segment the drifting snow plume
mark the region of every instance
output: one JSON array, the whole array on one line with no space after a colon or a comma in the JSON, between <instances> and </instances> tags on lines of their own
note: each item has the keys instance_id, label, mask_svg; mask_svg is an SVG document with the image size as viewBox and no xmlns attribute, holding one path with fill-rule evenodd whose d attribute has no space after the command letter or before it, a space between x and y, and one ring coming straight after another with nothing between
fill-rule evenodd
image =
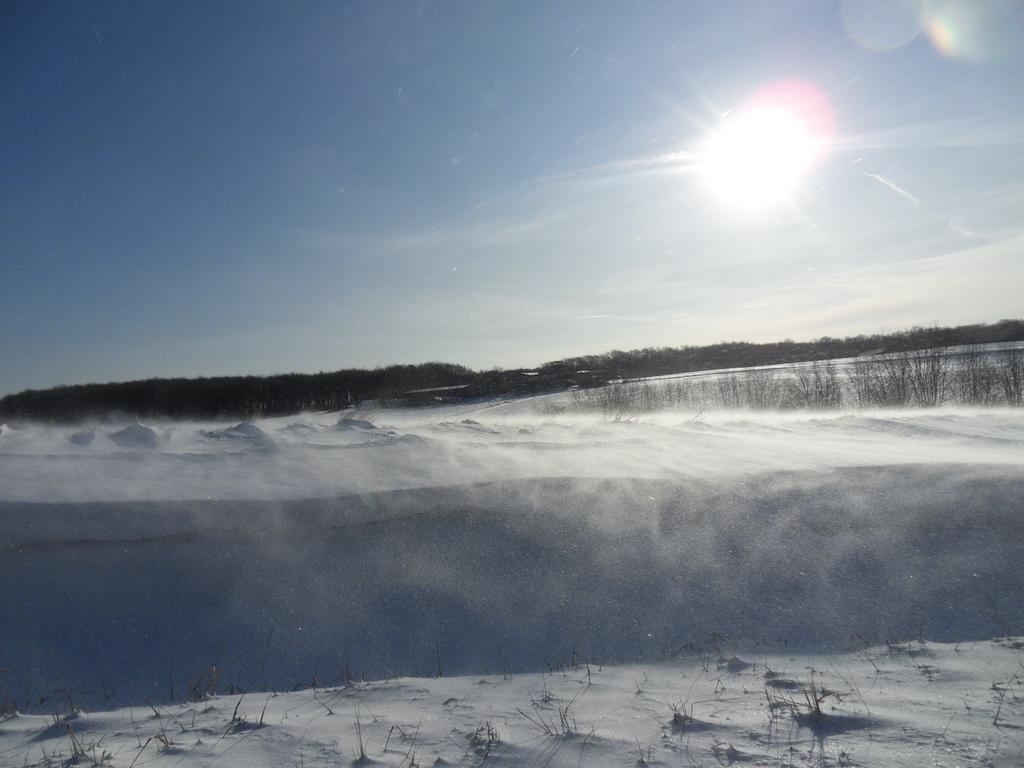
<instances>
[{"instance_id":1,"label":"drifting snow plume","mask_svg":"<svg viewBox=\"0 0 1024 768\"><path fill-rule=\"evenodd\" d=\"M128 427L108 435L109 439L121 447L135 448L156 449L159 443L158 434L151 428L136 422Z\"/></svg>"},{"instance_id":2,"label":"drifting snow plume","mask_svg":"<svg viewBox=\"0 0 1024 768\"><path fill-rule=\"evenodd\" d=\"M834 652L860 637L865 644L918 635L943 642L1020 632L1024 625L1024 571L1019 567L1024 479L1016 467L902 465L675 480L557 478L429 488L292 501L213 501L40 504L0 503L4 531L0 541L0 644L5 668L61 676L64 685L91 692L115 687L120 701L167 696L168 679L206 668L214 658L224 679L247 689L287 683L297 669L327 680L343 665L371 677L466 673L489 669L540 671L550 660L655 659L704 644L712 676L750 675L768 647ZM29 699L29 678L8 675L4 682L16 700ZM675 732L697 732L699 724L680 717ZM136 473L165 452L134 461ZM72 643L61 638L68 625L77 629ZM707 711L683 714L705 722ZM665 703L660 724L672 714Z\"/></svg>"}]
</instances>

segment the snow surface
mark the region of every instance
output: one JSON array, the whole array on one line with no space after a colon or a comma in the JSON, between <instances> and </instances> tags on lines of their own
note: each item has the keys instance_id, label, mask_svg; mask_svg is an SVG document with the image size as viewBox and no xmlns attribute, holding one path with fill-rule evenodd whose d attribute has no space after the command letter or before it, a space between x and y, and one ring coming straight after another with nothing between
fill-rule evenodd
<instances>
[{"instance_id":1,"label":"snow surface","mask_svg":"<svg viewBox=\"0 0 1024 768\"><path fill-rule=\"evenodd\" d=\"M1003 408L817 413L663 413L624 423L571 414L568 394L437 408L310 414L244 423L12 424L0 436L0 713L8 700L22 712L69 714L70 701L92 714L70 713L67 723L25 714L0 721L0 766L60 764L73 756L73 740L114 765L338 765L356 760L355 713L358 708L369 760L387 764L628 765L695 764L1020 765L1021 643L991 638L1024 634L1024 411ZM812 682L829 690L826 728L774 695L777 690L798 701ZM208 668L217 667L217 692L248 690L232 723L237 696L180 705ZM573 733L543 732L572 700ZM718 669L713 659L736 652L750 664ZM793 687L766 685L765 664ZM672 721L673 703L702 723ZM318 690L253 694L307 685L316 679ZM320 688L361 678L386 682ZM264 727L253 728L265 703Z\"/></svg>"},{"instance_id":2,"label":"snow surface","mask_svg":"<svg viewBox=\"0 0 1024 768\"><path fill-rule=\"evenodd\" d=\"M155 705L97 713L70 710L55 716L14 716L0 722L0 763L9 766L103 765L122 766L328 766L351 765L426 766L446 765L571 766L821 765L844 766L1016 766L1024 764L1024 640L1005 638L992 642L948 644L915 641L833 655L759 653L744 657L687 651L663 663L616 665L577 664L531 674L436 678L403 678L300 690L205 697L167 706Z\"/></svg>"}]
</instances>

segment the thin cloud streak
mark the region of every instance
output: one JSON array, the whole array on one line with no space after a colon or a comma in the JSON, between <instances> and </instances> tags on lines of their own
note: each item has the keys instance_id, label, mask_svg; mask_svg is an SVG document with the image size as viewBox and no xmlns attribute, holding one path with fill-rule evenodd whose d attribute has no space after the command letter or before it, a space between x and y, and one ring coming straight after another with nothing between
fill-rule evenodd
<instances>
[{"instance_id":1,"label":"thin cloud streak","mask_svg":"<svg viewBox=\"0 0 1024 768\"><path fill-rule=\"evenodd\" d=\"M837 137L831 143L832 148L845 150L900 149L924 149L999 147L1010 148L1024 144L1024 122L1019 119L1006 119L995 121L972 118L962 118L896 126L879 130Z\"/></svg>"},{"instance_id":2,"label":"thin cloud streak","mask_svg":"<svg viewBox=\"0 0 1024 768\"><path fill-rule=\"evenodd\" d=\"M646 316L634 316L610 314L593 314L591 315L581 315L575 316L569 319L576 321L609 321L622 322L649 323L658 322L658 318Z\"/></svg>"},{"instance_id":3,"label":"thin cloud streak","mask_svg":"<svg viewBox=\"0 0 1024 768\"><path fill-rule=\"evenodd\" d=\"M862 172L863 175L877 181L884 186L890 189L910 202L916 207L920 207L921 203L919 199L911 193L890 180L880 175L867 172Z\"/></svg>"},{"instance_id":4,"label":"thin cloud streak","mask_svg":"<svg viewBox=\"0 0 1024 768\"><path fill-rule=\"evenodd\" d=\"M541 177L537 182L551 182L570 181L591 178L615 178L648 175L659 173L683 173L691 171L699 165L701 153L690 150L679 150L670 152L593 165L553 175Z\"/></svg>"}]
</instances>

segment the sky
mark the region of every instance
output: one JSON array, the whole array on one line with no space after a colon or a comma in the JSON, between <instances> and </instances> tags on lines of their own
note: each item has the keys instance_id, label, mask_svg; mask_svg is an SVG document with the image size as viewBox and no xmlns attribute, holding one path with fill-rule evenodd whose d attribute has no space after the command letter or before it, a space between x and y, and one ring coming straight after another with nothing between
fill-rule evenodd
<instances>
[{"instance_id":1,"label":"sky","mask_svg":"<svg viewBox=\"0 0 1024 768\"><path fill-rule=\"evenodd\" d=\"M624 348L833 336L996 320L1024 315L1024 55L1019 44L1024 5L1011 0L660 2L153 2L7 2L0 32L0 394L63 384L151 377L315 371L441 359L480 368L530 366L561 357Z\"/></svg>"}]
</instances>

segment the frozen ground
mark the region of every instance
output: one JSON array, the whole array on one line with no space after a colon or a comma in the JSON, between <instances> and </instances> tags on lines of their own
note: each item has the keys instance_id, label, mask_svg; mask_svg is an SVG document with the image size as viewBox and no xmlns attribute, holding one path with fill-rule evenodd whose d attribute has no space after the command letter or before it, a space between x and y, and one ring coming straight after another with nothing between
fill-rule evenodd
<instances>
[{"instance_id":1,"label":"frozen ground","mask_svg":"<svg viewBox=\"0 0 1024 768\"><path fill-rule=\"evenodd\" d=\"M565 396L436 409L307 415L245 424L110 424L61 428L16 423L0 432L0 693L24 712L66 711L69 699L89 712L62 724L24 714L0 723L0 765L57 764L73 755L74 740L114 765L129 765L152 736L135 765L338 765L355 760L357 704L369 759L391 764L464 763L612 765L704 763L899 765L1018 765L1021 759L1021 649L991 638L1024 634L1024 413L1012 409L796 414L666 414L620 423L569 415ZM827 687L824 726L780 701L768 717L774 690L803 702L800 690L766 685L765 664L797 685ZM564 706L575 694L573 733L549 735L517 709L560 727L557 701L543 702L545 687ZM220 698L181 706L200 674L216 665ZM734 652L757 667L718 670L714 659ZM692 706L697 723L671 724L673 704ZM327 690L319 687L365 677L380 682ZM317 682L317 689L273 696L255 691L287 690ZM237 689L248 691L231 724ZM252 728L266 702L264 728Z\"/></svg>"}]
</instances>

